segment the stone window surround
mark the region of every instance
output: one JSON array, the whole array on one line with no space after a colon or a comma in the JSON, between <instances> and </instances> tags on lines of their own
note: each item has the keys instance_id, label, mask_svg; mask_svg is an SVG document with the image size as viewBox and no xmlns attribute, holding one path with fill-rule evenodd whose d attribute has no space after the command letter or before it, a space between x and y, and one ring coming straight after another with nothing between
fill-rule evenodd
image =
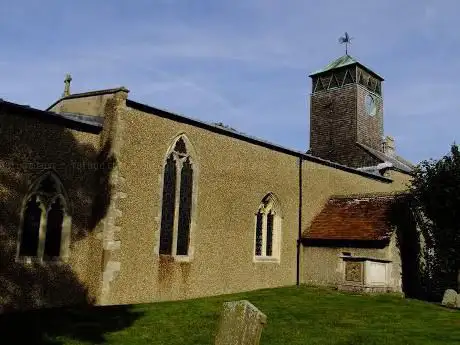
<instances>
[{"instance_id":1,"label":"stone window surround","mask_svg":"<svg viewBox=\"0 0 460 345\"><path fill-rule=\"evenodd\" d=\"M16 244L16 253L15 260L16 262L28 264L37 263L44 265L58 265L67 263L69 261L71 229L71 217L69 213L68 198L62 183L55 171L49 170L40 175L32 184L22 203L20 213L20 219L17 239ZM56 184L58 191L50 200L46 209L43 202L40 202L39 206L42 212L40 222L37 256L19 256L20 250L25 211L29 200L35 194L40 201L40 189L41 182L50 176ZM59 260L43 260L46 236L47 214L52 204L58 198L62 201L64 211L61 232L61 243Z\"/></svg>"},{"instance_id":2,"label":"stone window surround","mask_svg":"<svg viewBox=\"0 0 460 345\"><path fill-rule=\"evenodd\" d=\"M278 199L275 194L270 192L264 196L262 203L259 206L258 210L254 215L254 221L253 254L253 263L261 263L265 262L270 263L280 263L281 255L282 219L282 214L279 200ZM262 221L262 248L261 250L262 254L266 254L267 234L267 214L271 211L274 216L273 221L272 246L272 256L260 255L261 256L255 255L256 249L257 215L261 210L263 214Z\"/></svg>"},{"instance_id":3,"label":"stone window surround","mask_svg":"<svg viewBox=\"0 0 460 345\"><path fill-rule=\"evenodd\" d=\"M163 256L173 257L175 262L189 262L193 261L195 251L194 236L196 229L196 217L198 189L198 179L199 171L196 159L198 156L192 144L184 132L181 132L174 137L163 159L163 163L161 171L158 178L159 184L160 201L158 215L156 218L156 225L154 253L156 257ZM172 251L171 255L163 254L159 254L160 246L161 220L162 218L163 192L164 174L167 158L173 153L176 163L176 192L174 212L174 220L172 244ZM192 201L191 210L191 219L189 233L188 255L176 255L177 245L178 226L180 195L180 177L182 165L187 158L192 165L193 173ZM187 150L187 155L184 157L174 151L175 145L179 139L182 139L185 143Z\"/></svg>"}]
</instances>

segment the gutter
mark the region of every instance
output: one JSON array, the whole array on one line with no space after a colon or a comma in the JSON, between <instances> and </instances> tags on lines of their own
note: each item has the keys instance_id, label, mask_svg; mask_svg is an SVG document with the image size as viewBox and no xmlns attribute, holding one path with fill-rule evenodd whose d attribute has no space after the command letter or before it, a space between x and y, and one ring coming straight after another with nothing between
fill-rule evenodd
<instances>
[{"instance_id":1,"label":"gutter","mask_svg":"<svg viewBox=\"0 0 460 345\"><path fill-rule=\"evenodd\" d=\"M299 197L298 220L298 231L296 261L296 285L299 286L300 284L300 248L301 244L302 226L302 165L303 161L302 156L299 156Z\"/></svg>"},{"instance_id":2,"label":"gutter","mask_svg":"<svg viewBox=\"0 0 460 345\"><path fill-rule=\"evenodd\" d=\"M314 156L277 145L261 139L237 132L232 131L226 128L215 125L198 120L173 113L168 111L153 107L127 99L126 102L127 107L153 115L165 118L182 123L184 123L211 131L220 134L241 140L282 153L297 157L302 157L302 159L351 173L383 182L390 183L394 182L391 179L362 171Z\"/></svg>"}]
</instances>

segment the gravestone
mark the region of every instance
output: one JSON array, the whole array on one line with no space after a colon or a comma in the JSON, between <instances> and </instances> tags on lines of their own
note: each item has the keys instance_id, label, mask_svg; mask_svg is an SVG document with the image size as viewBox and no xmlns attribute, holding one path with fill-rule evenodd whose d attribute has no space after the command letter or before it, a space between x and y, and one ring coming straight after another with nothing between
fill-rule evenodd
<instances>
[{"instance_id":1,"label":"gravestone","mask_svg":"<svg viewBox=\"0 0 460 345\"><path fill-rule=\"evenodd\" d=\"M457 294L456 299L456 303L455 307L460 309L460 294Z\"/></svg>"},{"instance_id":2,"label":"gravestone","mask_svg":"<svg viewBox=\"0 0 460 345\"><path fill-rule=\"evenodd\" d=\"M215 345L259 345L261 334L263 328L266 323L267 317L248 301L244 300L228 302L223 304L223 310L220 319L218 331L215 340Z\"/></svg>"},{"instance_id":3,"label":"gravestone","mask_svg":"<svg viewBox=\"0 0 460 345\"><path fill-rule=\"evenodd\" d=\"M455 290L451 289L447 289L444 294L442 301L442 305L449 307L455 307L456 305L457 294Z\"/></svg>"}]
</instances>

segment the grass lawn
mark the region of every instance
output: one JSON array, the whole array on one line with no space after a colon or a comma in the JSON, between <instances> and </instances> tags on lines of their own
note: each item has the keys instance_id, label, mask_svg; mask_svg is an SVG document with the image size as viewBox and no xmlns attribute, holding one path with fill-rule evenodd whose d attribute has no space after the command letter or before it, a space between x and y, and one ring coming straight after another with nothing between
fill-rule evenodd
<instances>
[{"instance_id":1,"label":"grass lawn","mask_svg":"<svg viewBox=\"0 0 460 345\"><path fill-rule=\"evenodd\" d=\"M262 334L261 345L352 344L378 345L389 344L421 344L460 344L460 311L449 309L436 305L414 300L408 300L392 295L366 296L348 294L326 289L301 286L261 290L246 293L175 302L83 309L58 309L0 316L0 344L93 344L98 343L132 345L142 344L157 345L214 344L214 338L223 301L247 299L268 316L267 324Z\"/></svg>"}]
</instances>

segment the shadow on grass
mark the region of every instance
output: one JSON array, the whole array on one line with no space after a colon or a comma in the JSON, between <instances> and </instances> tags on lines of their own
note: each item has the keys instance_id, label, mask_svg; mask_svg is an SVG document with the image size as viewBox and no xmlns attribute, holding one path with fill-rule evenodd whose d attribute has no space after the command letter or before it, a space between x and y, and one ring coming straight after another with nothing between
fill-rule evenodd
<instances>
[{"instance_id":1,"label":"shadow on grass","mask_svg":"<svg viewBox=\"0 0 460 345\"><path fill-rule=\"evenodd\" d=\"M78 339L79 342L86 342L90 344L98 344L106 342L106 334L131 326L135 320L143 315L143 313L132 311L132 306L110 306L102 307L80 306L79 307L69 308L46 309L23 312L16 312L4 315L0 315L0 331L2 344L16 344L59 345L64 344L71 339Z\"/></svg>"}]
</instances>

